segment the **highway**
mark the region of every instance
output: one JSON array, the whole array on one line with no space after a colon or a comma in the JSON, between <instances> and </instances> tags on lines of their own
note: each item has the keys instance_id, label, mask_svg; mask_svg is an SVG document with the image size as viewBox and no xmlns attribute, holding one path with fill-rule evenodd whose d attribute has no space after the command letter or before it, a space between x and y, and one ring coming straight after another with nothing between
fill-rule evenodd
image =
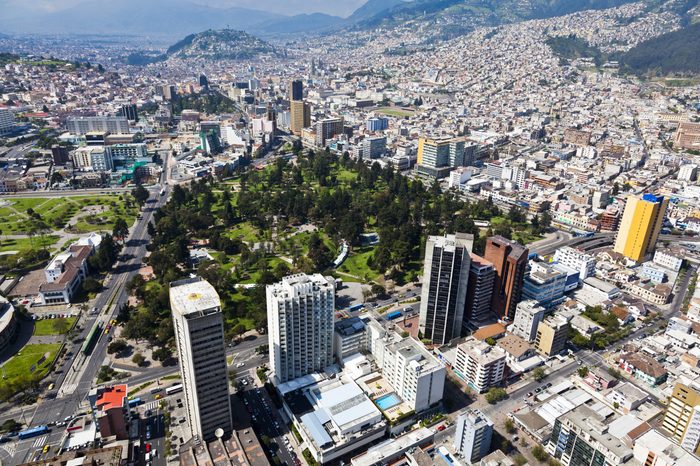
<instances>
[{"instance_id":1,"label":"highway","mask_svg":"<svg viewBox=\"0 0 700 466\"><path fill-rule=\"evenodd\" d=\"M74 354L64 365L67 369L62 371L56 379L56 398L51 400L53 393L38 402L32 414L25 415L28 425L35 426L60 421L77 413L91 388L99 370L106 358L106 350L109 340L103 330L90 355L86 358L80 351L80 345L73 345L68 341L68 350ZM124 286L140 269L149 241L147 226L154 212L166 202L170 188L169 184L162 187L166 191L164 195L160 195L161 186L157 185L148 189L151 195L144 208L141 217L132 228L131 233L121 253L126 260L117 261L94 305L100 311L98 315L87 317L80 337L85 338L96 321L108 322L116 317L117 311L121 305L125 303L128 297ZM64 429L54 427L51 432L41 437L24 440L12 445L4 444L0 450L0 460L12 465L30 460L43 445L59 446L64 434ZM17 417L17 409L0 415L0 421L9 418ZM162 173L167 173L167 159ZM48 193L42 192L43 197Z\"/></svg>"}]
</instances>

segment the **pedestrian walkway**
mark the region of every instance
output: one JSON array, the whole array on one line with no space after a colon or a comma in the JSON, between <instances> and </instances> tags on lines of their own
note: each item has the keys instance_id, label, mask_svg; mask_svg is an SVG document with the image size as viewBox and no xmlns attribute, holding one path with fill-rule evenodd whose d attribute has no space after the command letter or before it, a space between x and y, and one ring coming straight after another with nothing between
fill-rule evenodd
<instances>
[{"instance_id":1,"label":"pedestrian walkway","mask_svg":"<svg viewBox=\"0 0 700 466\"><path fill-rule=\"evenodd\" d=\"M35 449L43 447L46 442L47 441L49 436L47 435L43 435L45 436L38 437L34 442L31 447Z\"/></svg>"},{"instance_id":2,"label":"pedestrian walkway","mask_svg":"<svg viewBox=\"0 0 700 466\"><path fill-rule=\"evenodd\" d=\"M159 401L157 400L146 403L143 408L147 411L156 409L158 407Z\"/></svg>"}]
</instances>

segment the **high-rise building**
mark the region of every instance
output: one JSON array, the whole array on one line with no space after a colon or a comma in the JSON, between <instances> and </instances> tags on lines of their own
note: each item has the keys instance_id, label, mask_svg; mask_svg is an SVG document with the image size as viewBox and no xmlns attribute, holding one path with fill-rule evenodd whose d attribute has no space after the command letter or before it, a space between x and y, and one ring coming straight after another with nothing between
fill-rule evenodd
<instances>
[{"instance_id":1,"label":"high-rise building","mask_svg":"<svg viewBox=\"0 0 700 466\"><path fill-rule=\"evenodd\" d=\"M200 74L199 79L199 83L200 87L204 88L208 88L209 87L209 83L208 79L205 74Z\"/></svg>"},{"instance_id":2,"label":"high-rise building","mask_svg":"<svg viewBox=\"0 0 700 466\"><path fill-rule=\"evenodd\" d=\"M372 117L367 120L366 125L366 129L371 132L374 132L386 130L388 127L389 122L388 118L381 116L377 117Z\"/></svg>"},{"instance_id":3,"label":"high-rise building","mask_svg":"<svg viewBox=\"0 0 700 466\"><path fill-rule=\"evenodd\" d=\"M300 80L293 80L290 82L289 97L289 101L299 101L303 100L303 82Z\"/></svg>"},{"instance_id":4,"label":"high-rise building","mask_svg":"<svg viewBox=\"0 0 700 466\"><path fill-rule=\"evenodd\" d=\"M386 152L386 144L387 140L386 136L373 136L371 137L367 137L362 141L363 153L363 159L374 159L382 157Z\"/></svg>"},{"instance_id":5,"label":"high-rise building","mask_svg":"<svg viewBox=\"0 0 700 466\"><path fill-rule=\"evenodd\" d=\"M63 165L70 160L69 152L67 147L55 144L51 146L52 157L54 165Z\"/></svg>"},{"instance_id":6,"label":"high-rise building","mask_svg":"<svg viewBox=\"0 0 700 466\"><path fill-rule=\"evenodd\" d=\"M502 319L513 320L517 304L520 300L528 259L528 249L516 242L507 239L501 236L495 236L487 239L484 258L494 265L496 273L492 298L492 310Z\"/></svg>"},{"instance_id":7,"label":"high-rise building","mask_svg":"<svg viewBox=\"0 0 700 466\"><path fill-rule=\"evenodd\" d=\"M104 147L97 146L93 147L86 146L88 147L80 147L73 152L72 157L74 167L78 169L96 171L111 171L113 168L113 161L110 153L107 152Z\"/></svg>"},{"instance_id":8,"label":"high-rise building","mask_svg":"<svg viewBox=\"0 0 700 466\"><path fill-rule=\"evenodd\" d=\"M137 122L139 119L137 105L135 104L125 104L121 106L119 112L119 116L126 117L128 121Z\"/></svg>"},{"instance_id":9,"label":"high-rise building","mask_svg":"<svg viewBox=\"0 0 700 466\"><path fill-rule=\"evenodd\" d=\"M491 346L483 341L470 338L463 343L457 346L455 361L453 369L470 387L478 393L486 392L489 388L500 385L504 380L506 364L506 352L501 348L497 346Z\"/></svg>"},{"instance_id":10,"label":"high-rise building","mask_svg":"<svg viewBox=\"0 0 700 466\"><path fill-rule=\"evenodd\" d=\"M15 122L13 113L10 109L6 108L0 108L0 135L8 134L12 132L14 128L14 122Z\"/></svg>"},{"instance_id":11,"label":"high-rise building","mask_svg":"<svg viewBox=\"0 0 700 466\"><path fill-rule=\"evenodd\" d=\"M76 117L68 118L66 125L69 132L78 135L83 135L90 132L107 132L113 134L129 134L129 126L127 118L123 116L95 116L93 117Z\"/></svg>"},{"instance_id":12,"label":"high-rise building","mask_svg":"<svg viewBox=\"0 0 700 466\"><path fill-rule=\"evenodd\" d=\"M545 309L538 304L535 300L526 300L518 303L513 323L510 329L511 333L520 337L527 341L531 342L535 341L539 324L544 317Z\"/></svg>"},{"instance_id":13,"label":"high-rise building","mask_svg":"<svg viewBox=\"0 0 700 466\"><path fill-rule=\"evenodd\" d=\"M316 145L321 146L325 146L327 140L343 133L343 128L344 122L343 118L329 118L318 121L316 124Z\"/></svg>"},{"instance_id":14,"label":"high-rise building","mask_svg":"<svg viewBox=\"0 0 700 466\"><path fill-rule=\"evenodd\" d=\"M318 274L311 275L298 274L284 277L281 282L266 286L267 298L268 334L270 353L270 368L275 381L282 383L322 370L333 363L333 350L335 295L335 281Z\"/></svg>"},{"instance_id":15,"label":"high-rise building","mask_svg":"<svg viewBox=\"0 0 700 466\"><path fill-rule=\"evenodd\" d=\"M471 260L467 292L465 316L463 320L463 326L467 326L472 322L477 325L488 320L491 316L491 303L495 277L495 270L493 264L481 257L472 253L470 256Z\"/></svg>"},{"instance_id":16,"label":"high-rise building","mask_svg":"<svg viewBox=\"0 0 700 466\"><path fill-rule=\"evenodd\" d=\"M165 85L156 85L155 90L157 95L161 96L165 100L170 101L175 99L177 95L177 87L173 85Z\"/></svg>"},{"instance_id":17,"label":"high-rise building","mask_svg":"<svg viewBox=\"0 0 700 466\"><path fill-rule=\"evenodd\" d=\"M232 415L228 385L223 320L219 296L213 286L203 279L196 277L170 283L170 301L173 318L175 339L179 356L180 370L188 421L193 436L203 441L215 439L217 429L222 429L225 434L232 433Z\"/></svg>"},{"instance_id":18,"label":"high-rise building","mask_svg":"<svg viewBox=\"0 0 700 466\"><path fill-rule=\"evenodd\" d=\"M668 198L651 194L645 194L640 198L629 196L627 200L614 247L614 251L636 262L642 262L647 255L652 253L655 248L669 202Z\"/></svg>"},{"instance_id":19,"label":"high-rise building","mask_svg":"<svg viewBox=\"0 0 700 466\"><path fill-rule=\"evenodd\" d=\"M291 132L295 135L300 135L302 129L311 126L311 112L309 104L300 100L293 100L290 104L290 126Z\"/></svg>"},{"instance_id":20,"label":"high-rise building","mask_svg":"<svg viewBox=\"0 0 700 466\"><path fill-rule=\"evenodd\" d=\"M674 387L668 404L663 422L663 428L669 433L671 437L687 450L696 454L700 454L700 385L692 383L688 385L678 382Z\"/></svg>"},{"instance_id":21,"label":"high-rise building","mask_svg":"<svg viewBox=\"0 0 700 466\"><path fill-rule=\"evenodd\" d=\"M444 138L438 139L420 138L418 144L417 163L425 167L435 169L443 167L453 167L466 166L469 160L465 160L465 153L471 159L473 159L475 148L470 145L468 155L465 151L466 145L466 139L462 137L457 138Z\"/></svg>"},{"instance_id":22,"label":"high-rise building","mask_svg":"<svg viewBox=\"0 0 700 466\"><path fill-rule=\"evenodd\" d=\"M437 344L445 344L461 335L465 308L470 266L470 255L473 244L473 234L457 233L453 235L439 236L428 236L426 247L419 324L423 337Z\"/></svg>"},{"instance_id":23,"label":"high-rise building","mask_svg":"<svg viewBox=\"0 0 700 466\"><path fill-rule=\"evenodd\" d=\"M490 448L493 429L493 422L478 409L468 409L460 413L455 423L456 427L454 441L454 445L455 451L463 457L470 463L475 463L488 454Z\"/></svg>"},{"instance_id":24,"label":"high-rise building","mask_svg":"<svg viewBox=\"0 0 700 466\"><path fill-rule=\"evenodd\" d=\"M559 315L552 315L541 321L538 325L535 340L536 350L541 354L548 357L559 354L564 350L568 339L569 327L569 323L567 319Z\"/></svg>"}]
</instances>

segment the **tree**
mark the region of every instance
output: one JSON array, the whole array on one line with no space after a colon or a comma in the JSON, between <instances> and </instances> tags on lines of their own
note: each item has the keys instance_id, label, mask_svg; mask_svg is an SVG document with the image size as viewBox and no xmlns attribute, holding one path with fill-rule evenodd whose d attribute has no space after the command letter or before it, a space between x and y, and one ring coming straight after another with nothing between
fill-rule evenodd
<instances>
[{"instance_id":1,"label":"tree","mask_svg":"<svg viewBox=\"0 0 700 466\"><path fill-rule=\"evenodd\" d=\"M52 325L53 328L55 332L62 335L67 333L70 327L70 325L67 319L63 318L58 318L53 320Z\"/></svg>"},{"instance_id":2,"label":"tree","mask_svg":"<svg viewBox=\"0 0 700 466\"><path fill-rule=\"evenodd\" d=\"M371 285L371 291L373 295L380 297L385 295L386 294L386 290L385 289L382 285L375 283Z\"/></svg>"},{"instance_id":3,"label":"tree","mask_svg":"<svg viewBox=\"0 0 700 466\"><path fill-rule=\"evenodd\" d=\"M489 404L495 404L500 401L508 397L506 390L502 388L498 387L491 387L485 396L486 399Z\"/></svg>"},{"instance_id":4,"label":"tree","mask_svg":"<svg viewBox=\"0 0 700 466\"><path fill-rule=\"evenodd\" d=\"M588 375L589 371L588 367L584 366L577 368L577 372L579 376L579 377L584 378Z\"/></svg>"},{"instance_id":5,"label":"tree","mask_svg":"<svg viewBox=\"0 0 700 466\"><path fill-rule=\"evenodd\" d=\"M246 332L246 328L244 324L238 323L233 327L232 331L238 340L240 340L240 337Z\"/></svg>"},{"instance_id":6,"label":"tree","mask_svg":"<svg viewBox=\"0 0 700 466\"><path fill-rule=\"evenodd\" d=\"M125 340L120 339L118 339L113 341L108 345L107 349L107 353L110 354L121 353L127 349L128 345Z\"/></svg>"},{"instance_id":7,"label":"tree","mask_svg":"<svg viewBox=\"0 0 700 466\"><path fill-rule=\"evenodd\" d=\"M538 367L533 370L533 379L537 382L539 382L545 378L547 374L545 372L543 368L539 367Z\"/></svg>"},{"instance_id":8,"label":"tree","mask_svg":"<svg viewBox=\"0 0 700 466\"><path fill-rule=\"evenodd\" d=\"M533 447L532 452L533 455L538 461L543 462L547 459L549 455L547 453L542 446L538 444Z\"/></svg>"},{"instance_id":9,"label":"tree","mask_svg":"<svg viewBox=\"0 0 700 466\"><path fill-rule=\"evenodd\" d=\"M162 362L164 362L170 359L172 355L170 349L164 346L153 351L152 355L154 360Z\"/></svg>"},{"instance_id":10,"label":"tree","mask_svg":"<svg viewBox=\"0 0 700 466\"><path fill-rule=\"evenodd\" d=\"M87 293L99 292L102 288L102 283L99 281L91 277L87 277L82 283L82 289Z\"/></svg>"},{"instance_id":11,"label":"tree","mask_svg":"<svg viewBox=\"0 0 700 466\"><path fill-rule=\"evenodd\" d=\"M513 459L514 463L518 466L524 466L526 463L527 465L527 460L522 454L518 453L513 457Z\"/></svg>"},{"instance_id":12,"label":"tree","mask_svg":"<svg viewBox=\"0 0 700 466\"><path fill-rule=\"evenodd\" d=\"M136 364L141 367L145 365L146 361L146 358L140 353L136 353L132 358L132 362Z\"/></svg>"},{"instance_id":13,"label":"tree","mask_svg":"<svg viewBox=\"0 0 700 466\"><path fill-rule=\"evenodd\" d=\"M495 346L496 344L496 340L492 337L487 337L485 340L486 343L491 346Z\"/></svg>"},{"instance_id":14,"label":"tree","mask_svg":"<svg viewBox=\"0 0 700 466\"><path fill-rule=\"evenodd\" d=\"M149 199L150 195L149 191L141 185L139 185L133 189L131 193L134 198L139 206L143 206L148 199Z\"/></svg>"},{"instance_id":15,"label":"tree","mask_svg":"<svg viewBox=\"0 0 700 466\"><path fill-rule=\"evenodd\" d=\"M3 432L11 432L16 431L20 429L22 425L20 423L13 419L8 419L0 425L0 431Z\"/></svg>"},{"instance_id":16,"label":"tree","mask_svg":"<svg viewBox=\"0 0 700 466\"><path fill-rule=\"evenodd\" d=\"M116 219L113 230L113 236L121 240L122 240L128 236L129 230L128 224L126 222L123 218L120 217Z\"/></svg>"},{"instance_id":17,"label":"tree","mask_svg":"<svg viewBox=\"0 0 700 466\"><path fill-rule=\"evenodd\" d=\"M509 434L516 432L516 427L514 422L511 418L507 418L504 424L504 426L506 430Z\"/></svg>"}]
</instances>

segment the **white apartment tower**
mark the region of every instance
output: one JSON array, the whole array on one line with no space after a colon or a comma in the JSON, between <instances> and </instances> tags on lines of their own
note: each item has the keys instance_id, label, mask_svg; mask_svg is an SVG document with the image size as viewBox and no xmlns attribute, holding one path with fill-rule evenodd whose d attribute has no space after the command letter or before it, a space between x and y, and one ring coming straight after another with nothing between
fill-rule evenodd
<instances>
[{"instance_id":1,"label":"white apartment tower","mask_svg":"<svg viewBox=\"0 0 700 466\"><path fill-rule=\"evenodd\" d=\"M270 368L276 383L283 383L322 370L333 363L334 310L335 306L335 281L331 278L326 278L319 274L310 275L298 274L283 278L281 282L266 286L267 298L268 332L270 355Z\"/></svg>"},{"instance_id":2,"label":"white apartment tower","mask_svg":"<svg viewBox=\"0 0 700 466\"><path fill-rule=\"evenodd\" d=\"M215 439L217 429L222 429L225 434L232 433L232 416L228 386L223 321L219 296L213 286L203 279L196 277L170 283L170 301L173 318L175 338L179 356L181 375L187 414L192 436L204 441Z\"/></svg>"},{"instance_id":3,"label":"white apartment tower","mask_svg":"<svg viewBox=\"0 0 700 466\"><path fill-rule=\"evenodd\" d=\"M545 309L533 300L527 300L518 303L513 323L510 329L511 332L527 341L531 342L536 339L538 325L544 318Z\"/></svg>"},{"instance_id":4,"label":"white apartment tower","mask_svg":"<svg viewBox=\"0 0 700 466\"><path fill-rule=\"evenodd\" d=\"M493 422L478 409L467 409L460 414L456 421L456 427L454 439L454 447L456 452L466 459L468 463L475 463L488 454L490 447L493 430Z\"/></svg>"}]
</instances>

